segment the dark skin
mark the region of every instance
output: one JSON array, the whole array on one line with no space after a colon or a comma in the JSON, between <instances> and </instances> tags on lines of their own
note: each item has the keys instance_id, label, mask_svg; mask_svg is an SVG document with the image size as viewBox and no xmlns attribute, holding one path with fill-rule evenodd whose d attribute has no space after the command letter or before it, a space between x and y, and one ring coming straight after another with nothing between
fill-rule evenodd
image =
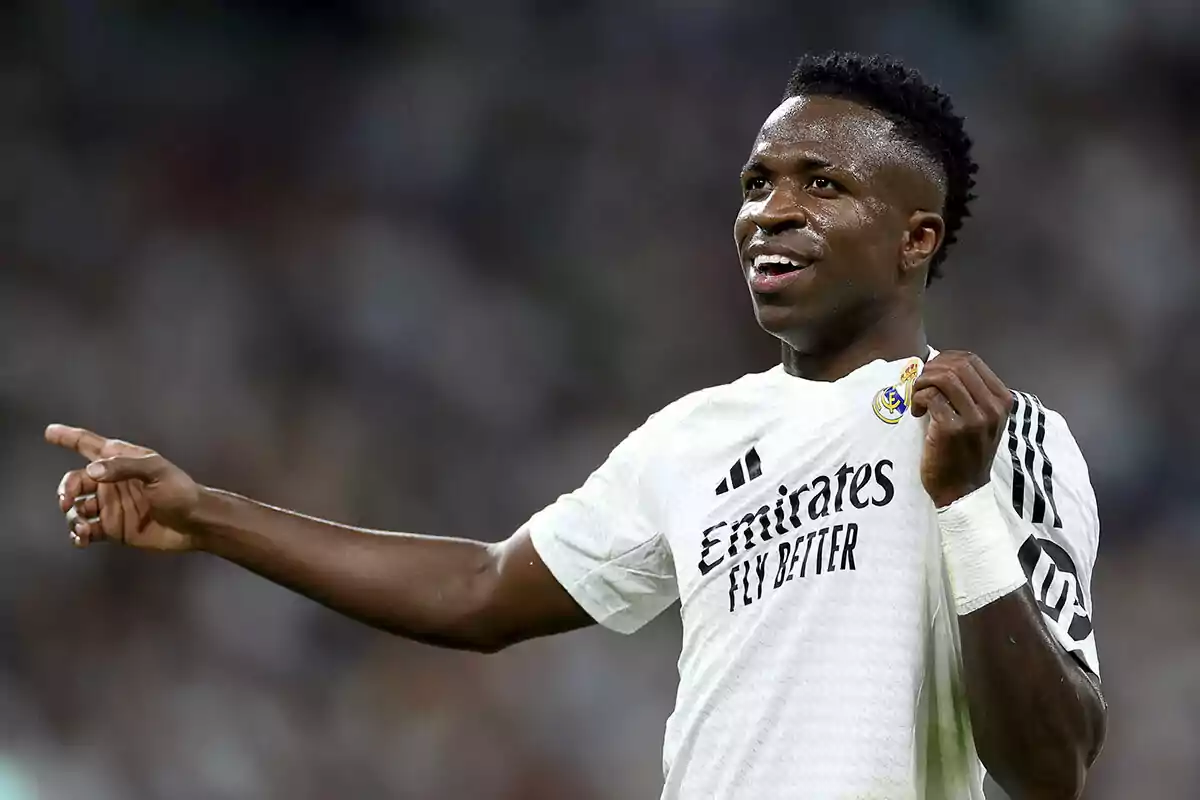
<instances>
[{"instance_id":1,"label":"dark skin","mask_svg":"<svg viewBox=\"0 0 1200 800\"><path fill-rule=\"evenodd\" d=\"M227 559L357 620L404 637L441 646L491 653L523 640L584 627L594 623L553 577L524 532L493 546L468 540L364 530L321 521L196 484L185 472L154 451L77 428L53 425L45 431L48 442L73 450L91 463L64 476L57 493L77 547L108 540L146 549L207 552ZM928 355L921 310L929 262L943 240L943 187L938 170L916 148L895 136L888 119L846 100L811 97L788 100L764 123L743 176L744 202L735 224L735 238L747 276L757 251L784 252L804 265L794 276L765 291L750 291L761 327L782 340L784 368L795 376L832 381L873 360ZM960 619L965 682L977 748L987 769L1009 793L1018 798L1075 798L1103 740L1105 709L1096 686L1050 635L1028 589L1021 589ZM931 417L920 472L933 503L941 507L985 485L1008 410L1009 392L981 360L971 354L950 352L930 361L914 388L913 414Z\"/></svg>"},{"instance_id":2,"label":"dark skin","mask_svg":"<svg viewBox=\"0 0 1200 800\"><path fill-rule=\"evenodd\" d=\"M781 251L807 264L785 288L772 292L750 291L759 324L783 343L783 364L791 374L814 380L836 380L873 359L895 360L927 354L921 304L927 264L944 236L944 222L937 212L944 200L938 174L912 145L895 139L890 121L847 100L815 97L786 100L765 122L742 173L743 205L735 221L734 237L746 274L758 250Z\"/></svg>"}]
</instances>

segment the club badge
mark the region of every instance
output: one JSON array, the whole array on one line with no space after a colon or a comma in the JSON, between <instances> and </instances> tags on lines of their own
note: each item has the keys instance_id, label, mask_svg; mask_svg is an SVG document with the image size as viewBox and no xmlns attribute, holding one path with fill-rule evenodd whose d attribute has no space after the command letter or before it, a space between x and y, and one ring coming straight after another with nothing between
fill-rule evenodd
<instances>
[{"instance_id":1,"label":"club badge","mask_svg":"<svg viewBox=\"0 0 1200 800\"><path fill-rule=\"evenodd\" d=\"M888 424L897 424L911 406L912 387L919 373L921 361L914 359L904 369L897 383L886 387L877 392L872 403L872 407L875 414L880 420Z\"/></svg>"}]
</instances>

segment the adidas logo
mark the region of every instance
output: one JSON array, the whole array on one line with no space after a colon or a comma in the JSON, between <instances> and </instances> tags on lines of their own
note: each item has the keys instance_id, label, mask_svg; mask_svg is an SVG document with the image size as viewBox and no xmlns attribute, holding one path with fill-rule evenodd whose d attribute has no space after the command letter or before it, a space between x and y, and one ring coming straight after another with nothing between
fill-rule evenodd
<instances>
[{"instance_id":1,"label":"adidas logo","mask_svg":"<svg viewBox=\"0 0 1200 800\"><path fill-rule=\"evenodd\" d=\"M716 488L715 494L719 496L744 485L747 481L756 479L762 475L761 459L753 446L743 458L738 461L730 468L728 477L722 479Z\"/></svg>"}]
</instances>

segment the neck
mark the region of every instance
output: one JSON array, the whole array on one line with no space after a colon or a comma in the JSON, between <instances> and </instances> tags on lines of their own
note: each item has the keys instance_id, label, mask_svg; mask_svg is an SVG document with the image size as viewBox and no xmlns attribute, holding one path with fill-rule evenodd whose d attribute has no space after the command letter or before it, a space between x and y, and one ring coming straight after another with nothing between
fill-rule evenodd
<instances>
[{"instance_id":1,"label":"neck","mask_svg":"<svg viewBox=\"0 0 1200 800\"><path fill-rule=\"evenodd\" d=\"M850 337L839 341L830 341L799 348L788 342L783 342L782 363L787 374L806 379L818 381L834 381L875 360L893 361L915 356L925 360L928 356L928 344L920 316L901 313L879 317L871 324Z\"/></svg>"}]
</instances>

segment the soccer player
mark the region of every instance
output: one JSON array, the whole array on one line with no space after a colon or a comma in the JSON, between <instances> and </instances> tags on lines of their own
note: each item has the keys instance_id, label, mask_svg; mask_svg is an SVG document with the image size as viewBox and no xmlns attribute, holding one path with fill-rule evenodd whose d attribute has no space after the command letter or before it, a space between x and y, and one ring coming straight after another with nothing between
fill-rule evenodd
<instances>
[{"instance_id":1,"label":"soccer player","mask_svg":"<svg viewBox=\"0 0 1200 800\"><path fill-rule=\"evenodd\" d=\"M430 644L486 652L597 622L620 633L634 632L678 599L684 628L677 705L665 729L663 798L983 798L984 770L1014 798L1077 798L1104 738L1106 721L1090 614L1090 578L1099 536L1096 506L1084 460L1063 419L1030 394L1011 391L977 355L930 349L922 321L924 298L967 214L974 180L969 138L946 95L894 60L837 53L799 62L781 103L763 123L741 177L743 202L733 228L739 260L759 324L783 344L780 366L684 397L647 419L577 490L558 499L500 544L351 528L285 511L200 485L152 450L54 424L45 436L91 462L65 475L57 492L76 546L110 540L142 548L213 553L382 630Z\"/></svg>"}]
</instances>

